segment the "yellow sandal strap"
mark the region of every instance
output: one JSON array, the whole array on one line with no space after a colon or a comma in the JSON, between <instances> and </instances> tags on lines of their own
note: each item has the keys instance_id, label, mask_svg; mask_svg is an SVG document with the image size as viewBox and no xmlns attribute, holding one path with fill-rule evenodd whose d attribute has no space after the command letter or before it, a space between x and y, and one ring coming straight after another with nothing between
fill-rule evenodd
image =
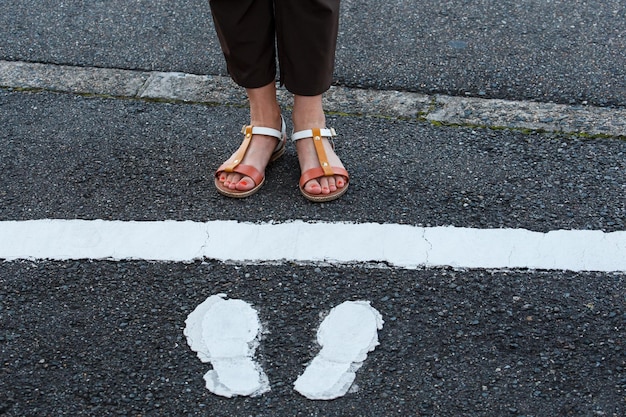
<instances>
[{"instance_id":1,"label":"yellow sandal strap","mask_svg":"<svg viewBox=\"0 0 626 417\"><path fill-rule=\"evenodd\" d=\"M241 163L244 157L251 142L252 137L253 133L253 125L248 125L243 127L242 131L244 134L244 139L238 150L236 152L231 162L226 163L221 167L221 171L229 172L234 172L234 168Z\"/></svg>"},{"instance_id":2,"label":"yellow sandal strap","mask_svg":"<svg viewBox=\"0 0 626 417\"><path fill-rule=\"evenodd\" d=\"M292 135L292 141L295 141L306 138L313 138L313 141L320 166L323 170L324 176L330 176L334 175L332 168L330 165L322 140L325 136L331 139L337 134L333 128L328 129L314 128L312 129L304 130L296 132Z\"/></svg>"}]
</instances>

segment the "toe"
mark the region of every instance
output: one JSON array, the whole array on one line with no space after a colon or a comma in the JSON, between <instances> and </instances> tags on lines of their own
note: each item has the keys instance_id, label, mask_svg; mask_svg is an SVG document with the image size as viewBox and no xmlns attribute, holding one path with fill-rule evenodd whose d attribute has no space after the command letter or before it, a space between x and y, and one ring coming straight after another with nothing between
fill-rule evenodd
<instances>
[{"instance_id":1,"label":"toe","mask_svg":"<svg viewBox=\"0 0 626 417\"><path fill-rule=\"evenodd\" d=\"M337 190L336 178L334 177L328 177L328 185L330 192L333 192Z\"/></svg>"},{"instance_id":2,"label":"toe","mask_svg":"<svg viewBox=\"0 0 626 417\"><path fill-rule=\"evenodd\" d=\"M319 181L321 188L322 195L323 194L329 194L331 191L330 183L329 181L329 177L324 177L319 180Z\"/></svg>"},{"instance_id":3,"label":"toe","mask_svg":"<svg viewBox=\"0 0 626 417\"><path fill-rule=\"evenodd\" d=\"M311 194L320 194L322 193L322 189L319 183L315 180L310 180L305 184L304 189L307 192Z\"/></svg>"},{"instance_id":4,"label":"toe","mask_svg":"<svg viewBox=\"0 0 626 417\"><path fill-rule=\"evenodd\" d=\"M248 191L255 187L255 184L253 180L249 177L245 176L240 179L236 184L235 188L239 191Z\"/></svg>"},{"instance_id":5,"label":"toe","mask_svg":"<svg viewBox=\"0 0 626 417\"><path fill-rule=\"evenodd\" d=\"M232 190L236 189L236 188L237 183L241 180L242 176L239 174L233 173L229 173L231 174L227 175L226 179L224 182L224 186L227 187Z\"/></svg>"}]
</instances>

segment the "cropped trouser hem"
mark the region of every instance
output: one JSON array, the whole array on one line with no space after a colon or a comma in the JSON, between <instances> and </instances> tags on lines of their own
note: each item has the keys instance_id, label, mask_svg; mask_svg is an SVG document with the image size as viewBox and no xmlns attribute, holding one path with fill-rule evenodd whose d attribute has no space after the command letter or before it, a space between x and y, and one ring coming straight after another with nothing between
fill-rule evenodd
<instances>
[{"instance_id":1,"label":"cropped trouser hem","mask_svg":"<svg viewBox=\"0 0 626 417\"><path fill-rule=\"evenodd\" d=\"M247 88L259 88L276 81L277 66L276 61L277 56L280 70L280 82L289 91L297 95L314 96L324 93L331 85L334 68L339 16L339 0L209 0L216 30L226 62L229 74L238 85Z\"/></svg>"}]
</instances>

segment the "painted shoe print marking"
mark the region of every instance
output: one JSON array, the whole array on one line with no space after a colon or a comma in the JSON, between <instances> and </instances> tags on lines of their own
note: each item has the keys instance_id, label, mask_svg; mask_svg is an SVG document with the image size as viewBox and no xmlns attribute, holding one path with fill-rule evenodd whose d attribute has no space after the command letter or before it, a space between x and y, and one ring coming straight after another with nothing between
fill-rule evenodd
<instances>
[{"instance_id":1,"label":"painted shoe print marking","mask_svg":"<svg viewBox=\"0 0 626 417\"><path fill-rule=\"evenodd\" d=\"M224 294L210 296L189 315L185 322L184 334L191 349L196 352L202 362L210 362L214 368L204 375L207 389L215 394L226 397L241 396L255 396L260 395L270 390L268 378L258 363L254 361L253 357L258 345L258 338L261 331L261 326L257 311L244 301L235 299L226 300Z\"/></svg>"},{"instance_id":2,"label":"painted shoe print marking","mask_svg":"<svg viewBox=\"0 0 626 417\"><path fill-rule=\"evenodd\" d=\"M382 329L383 321L381 314L366 301L347 301L332 309L320 326L317 333L317 340L322 349L295 382L294 389L305 397L315 400L330 400L345 395L354 381L357 370L361 367L369 352L375 349L378 344L378 335L377 330Z\"/></svg>"}]
</instances>

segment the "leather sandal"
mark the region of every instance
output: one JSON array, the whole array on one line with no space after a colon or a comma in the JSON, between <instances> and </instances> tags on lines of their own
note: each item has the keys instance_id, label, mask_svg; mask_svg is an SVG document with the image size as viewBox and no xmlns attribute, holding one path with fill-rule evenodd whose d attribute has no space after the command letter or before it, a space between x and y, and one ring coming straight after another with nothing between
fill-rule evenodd
<instances>
[{"instance_id":1,"label":"leather sandal","mask_svg":"<svg viewBox=\"0 0 626 417\"><path fill-rule=\"evenodd\" d=\"M312 168L302 173L300 178L299 185L300 190L304 197L313 202L325 202L335 200L344 194L347 190L349 183L349 175L345 168L330 166L323 143L323 138L328 138L334 151L334 145L332 138L336 136L335 130L331 128L327 129L314 128L296 132L292 134L292 141L294 141L312 137L320 167ZM327 176L334 176L339 175L345 177L345 185L328 194L312 194L304 190L305 185L309 180L318 179Z\"/></svg>"},{"instance_id":2,"label":"leather sandal","mask_svg":"<svg viewBox=\"0 0 626 417\"><path fill-rule=\"evenodd\" d=\"M268 164L280 158L285 153L286 135L286 125L281 115L281 131L275 129L264 127L260 127L249 125L243 126L242 131L244 135L244 140L230 162L228 161L221 165L216 172L214 182L218 192L226 196L236 198L242 198L247 197L257 192L265 182L265 176L253 166L241 164L241 162L244 158L252 139L253 135L264 135L277 138L279 141L270 158ZM229 188L223 185L219 178L224 171L230 173L235 172L250 177L256 185L252 189L244 191Z\"/></svg>"}]
</instances>

